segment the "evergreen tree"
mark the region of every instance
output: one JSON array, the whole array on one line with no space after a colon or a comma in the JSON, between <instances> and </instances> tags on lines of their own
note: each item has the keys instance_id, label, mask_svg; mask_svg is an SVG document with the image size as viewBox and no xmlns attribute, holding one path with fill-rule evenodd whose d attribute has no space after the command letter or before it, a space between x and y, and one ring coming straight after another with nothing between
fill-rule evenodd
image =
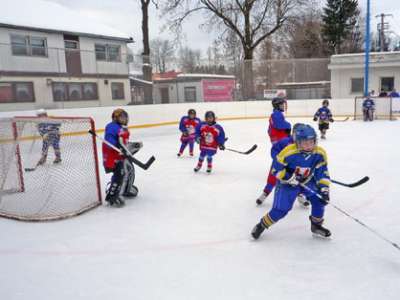
<instances>
[{"instance_id":1,"label":"evergreen tree","mask_svg":"<svg viewBox=\"0 0 400 300\"><path fill-rule=\"evenodd\" d=\"M358 17L360 13L357 0L327 0L326 8L324 6L322 19L323 21L322 32L324 40L333 55L342 53L343 48L342 46L356 26Z\"/></svg>"}]
</instances>

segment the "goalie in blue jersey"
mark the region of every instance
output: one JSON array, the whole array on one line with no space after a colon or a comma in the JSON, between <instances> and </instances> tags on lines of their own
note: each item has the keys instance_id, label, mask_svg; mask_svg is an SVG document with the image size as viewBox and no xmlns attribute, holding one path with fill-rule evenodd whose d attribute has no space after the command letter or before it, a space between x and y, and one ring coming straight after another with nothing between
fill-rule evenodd
<instances>
[{"instance_id":1,"label":"goalie in blue jersey","mask_svg":"<svg viewBox=\"0 0 400 300\"><path fill-rule=\"evenodd\" d=\"M299 194L303 194L310 201L312 209L310 219L312 233L324 237L329 237L331 234L329 230L322 226L324 219L324 213L325 207L329 202L329 188L330 180L327 163L327 156L325 150L317 145L317 135L314 129L309 125L299 127L295 132L295 143L287 146L279 153L273 164L272 172L279 181L275 190L274 201L272 208L260 221L254 228L251 233L254 239L258 239L263 232L281 219L285 217L292 208L296 199ZM319 193L323 199L321 199L302 186L304 185Z\"/></svg>"}]
</instances>

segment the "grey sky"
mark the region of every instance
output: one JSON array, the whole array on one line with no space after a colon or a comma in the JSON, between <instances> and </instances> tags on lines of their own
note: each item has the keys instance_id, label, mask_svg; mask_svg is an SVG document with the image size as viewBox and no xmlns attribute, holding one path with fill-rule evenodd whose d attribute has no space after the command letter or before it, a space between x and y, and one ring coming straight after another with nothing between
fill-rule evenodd
<instances>
[{"instance_id":1,"label":"grey sky","mask_svg":"<svg viewBox=\"0 0 400 300\"><path fill-rule=\"evenodd\" d=\"M118 30L132 35L137 44L133 45L136 52L141 48L141 14L139 0L45 0L56 2L74 9L80 10L94 18ZM201 21L201 15L190 19L190 23L186 23L185 32L187 45L193 48L201 49L204 53L215 37L216 34L208 33L199 28ZM392 30L400 35L400 0L371 0L372 12L372 29L375 30L377 22L374 16L381 13L389 13L395 15L391 18L388 18ZM165 19L159 17L159 13L152 5L150 11L150 27L151 39L158 36L165 37L169 37L169 31L162 32L161 30L165 23ZM368 0L359 0L360 6L364 9ZM321 0L322 5L326 0Z\"/></svg>"}]
</instances>

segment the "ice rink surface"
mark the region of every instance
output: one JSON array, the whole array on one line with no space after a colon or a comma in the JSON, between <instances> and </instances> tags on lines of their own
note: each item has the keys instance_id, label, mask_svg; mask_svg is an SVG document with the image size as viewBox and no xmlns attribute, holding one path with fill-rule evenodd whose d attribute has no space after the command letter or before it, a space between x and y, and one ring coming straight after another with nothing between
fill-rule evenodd
<instances>
[{"instance_id":1,"label":"ice rink surface","mask_svg":"<svg viewBox=\"0 0 400 300\"><path fill-rule=\"evenodd\" d=\"M111 300L218 299L325 299L400 299L400 252L331 207L327 208L326 225L333 233L331 241L312 238L308 219L309 211L296 205L287 217L267 231L255 242L250 239L250 230L271 206L272 199L268 198L262 207L256 207L255 201L262 190L270 163L269 151L270 145L266 137L266 120L222 121L229 140L227 146L244 150L256 143L260 146L253 154L246 156L220 151L214 161L214 169L212 175L192 172L198 158L185 157L177 159L178 135L176 125L132 131L133 140L143 140L145 146L136 156L143 160L154 154L158 159L148 171L137 170L136 183L140 190L139 196L120 209L103 206L77 217L61 221L42 223L29 223L0 219L0 298L5 300L24 299L76 300L81 299ZM331 178L343 181L354 181L366 175L372 178L366 185L352 189L332 185L331 201L394 241L400 242L399 138L400 122L380 121L368 123L350 121L334 123L326 141L319 141L328 153ZM103 187L109 178L102 172ZM310 120L291 119L291 123Z\"/></svg>"}]
</instances>

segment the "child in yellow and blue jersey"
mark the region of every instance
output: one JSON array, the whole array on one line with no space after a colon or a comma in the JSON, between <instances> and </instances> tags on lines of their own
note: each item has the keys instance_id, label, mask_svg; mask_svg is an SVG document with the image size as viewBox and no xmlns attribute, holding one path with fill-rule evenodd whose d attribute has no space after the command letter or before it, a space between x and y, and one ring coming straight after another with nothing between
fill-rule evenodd
<instances>
[{"instance_id":1,"label":"child in yellow and blue jersey","mask_svg":"<svg viewBox=\"0 0 400 300\"><path fill-rule=\"evenodd\" d=\"M329 202L329 188L330 180L327 162L327 155L324 149L317 145L317 135L314 129L309 125L305 125L296 130L295 134L296 138L295 143L289 145L282 150L274 161L272 169L272 173L277 177L278 183L275 192L273 206L271 210L267 213L253 229L252 233L253 239L258 239L264 230L268 228L286 216L291 209L298 195L303 194L310 201L312 209L310 218L311 224L311 231L315 234L324 237L328 237L331 235L330 231L322 226L324 218L324 213L325 207ZM319 193L323 199L321 199L303 187L304 184L309 188Z\"/></svg>"}]
</instances>

